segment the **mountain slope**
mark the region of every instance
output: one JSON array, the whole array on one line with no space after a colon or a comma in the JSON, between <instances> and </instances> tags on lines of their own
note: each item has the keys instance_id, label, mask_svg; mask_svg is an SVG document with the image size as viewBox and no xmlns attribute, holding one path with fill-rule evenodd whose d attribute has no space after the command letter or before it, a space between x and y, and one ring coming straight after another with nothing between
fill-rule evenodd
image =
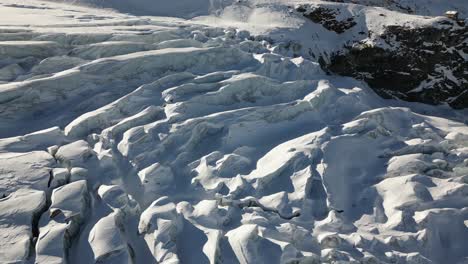
<instances>
[{"instance_id":1,"label":"mountain slope","mask_svg":"<svg viewBox=\"0 0 468 264\"><path fill-rule=\"evenodd\" d=\"M384 7L388 9L406 13L428 16L439 16L450 10L455 10L459 12L465 18L468 14L468 8L465 1L461 0L446 1L442 0L417 0L419 1L411 0L329 0L332 2L352 3L357 4L372 6Z\"/></svg>"}]
</instances>

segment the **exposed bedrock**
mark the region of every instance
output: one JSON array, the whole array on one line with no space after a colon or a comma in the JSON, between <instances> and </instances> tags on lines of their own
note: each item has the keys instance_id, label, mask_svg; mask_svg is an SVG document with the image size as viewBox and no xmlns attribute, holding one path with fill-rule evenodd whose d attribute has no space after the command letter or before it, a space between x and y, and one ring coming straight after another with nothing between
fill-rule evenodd
<instances>
[{"instance_id":1,"label":"exposed bedrock","mask_svg":"<svg viewBox=\"0 0 468 264\"><path fill-rule=\"evenodd\" d=\"M383 18L395 14L380 12L382 28L376 28L368 23L374 18L369 14L355 14L335 6L323 6L300 5L295 10L313 22L321 25L326 29L333 32L350 41L343 42L343 46L334 50L331 54L322 54L320 61L322 67L330 72L341 75L354 77L366 81L371 88L384 98L398 98L404 100L436 105L441 104L447 104L456 109L468 108L468 51L468 28L463 20L455 20L436 18L430 23L416 23L409 18L402 17L404 24ZM360 23L365 19L365 24L356 26L356 21Z\"/></svg>"}]
</instances>

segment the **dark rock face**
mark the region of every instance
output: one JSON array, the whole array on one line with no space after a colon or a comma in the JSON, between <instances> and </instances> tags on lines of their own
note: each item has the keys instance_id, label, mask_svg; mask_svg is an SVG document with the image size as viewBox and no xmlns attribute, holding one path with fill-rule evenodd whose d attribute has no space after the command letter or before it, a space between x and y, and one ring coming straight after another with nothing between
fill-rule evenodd
<instances>
[{"instance_id":1,"label":"dark rock face","mask_svg":"<svg viewBox=\"0 0 468 264\"><path fill-rule=\"evenodd\" d=\"M344 3L354 3L354 4L358 3L362 5L377 6L390 8L391 9L400 11L405 12L410 14L414 13L414 11L410 6L402 4L397 1L393 0L379 1L365 1L345 0L324 0L329 2Z\"/></svg>"},{"instance_id":2,"label":"dark rock face","mask_svg":"<svg viewBox=\"0 0 468 264\"><path fill-rule=\"evenodd\" d=\"M340 34L351 28L356 25L356 23L353 18L349 18L343 21L336 20L337 14L338 16L337 10L330 9L322 7L314 8L316 9L309 10L303 6L299 6L295 11L302 13L304 17L305 17L311 20L315 23L320 23L324 27L329 30L333 31Z\"/></svg>"},{"instance_id":3,"label":"dark rock face","mask_svg":"<svg viewBox=\"0 0 468 264\"><path fill-rule=\"evenodd\" d=\"M356 24L355 19L351 14L341 14L340 8L305 4L296 7L296 11L305 17L329 30L337 33L352 32L350 40L342 49L335 51L332 55L327 54L319 60L323 68L329 72L365 80L377 93L386 98L398 98L403 100L420 102L434 105L448 103L451 107L459 109L468 107L468 28L464 21L457 21L448 19L442 20L435 24L423 27L410 27L391 25L385 26L383 33L376 35L372 31L364 32L358 32L353 28ZM341 0L329 0L335 2L346 2Z\"/></svg>"},{"instance_id":4,"label":"dark rock face","mask_svg":"<svg viewBox=\"0 0 468 264\"><path fill-rule=\"evenodd\" d=\"M323 67L335 73L365 80L376 92L385 97L396 97L404 100L421 102L431 104L440 104L445 102L455 108L468 108L468 62L466 58L468 51L468 27L451 24L449 25L439 25L434 27L414 28L409 28L398 26L388 26L383 34L379 36L386 44L386 48L358 43L332 55L329 64L322 63Z\"/></svg>"}]
</instances>

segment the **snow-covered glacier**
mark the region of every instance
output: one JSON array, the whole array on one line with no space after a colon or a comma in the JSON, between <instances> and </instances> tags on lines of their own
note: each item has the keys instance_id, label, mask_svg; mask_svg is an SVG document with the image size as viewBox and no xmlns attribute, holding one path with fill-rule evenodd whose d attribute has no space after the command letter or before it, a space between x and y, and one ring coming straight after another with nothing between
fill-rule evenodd
<instances>
[{"instance_id":1,"label":"snow-covered glacier","mask_svg":"<svg viewBox=\"0 0 468 264\"><path fill-rule=\"evenodd\" d=\"M330 31L296 11L298 5L310 4L358 11L365 15L356 25L374 31L382 30L384 22L411 27L435 23L443 19L428 11L423 14L433 17L402 13L397 0L388 5L368 1L363 5L314 1L171 1L155 1L153 6L144 8L150 1L127 2L151 14L168 16L140 16L122 1L84 2L95 6L72 4L66 1L0 0L0 263L289 263L468 263L468 113L466 109L455 110L446 104L432 105L382 98L362 80L337 75L325 70L319 62L339 46L354 40L351 34ZM463 1L453 1L452 5L465 11ZM101 7L119 7L112 11Z\"/></svg>"}]
</instances>

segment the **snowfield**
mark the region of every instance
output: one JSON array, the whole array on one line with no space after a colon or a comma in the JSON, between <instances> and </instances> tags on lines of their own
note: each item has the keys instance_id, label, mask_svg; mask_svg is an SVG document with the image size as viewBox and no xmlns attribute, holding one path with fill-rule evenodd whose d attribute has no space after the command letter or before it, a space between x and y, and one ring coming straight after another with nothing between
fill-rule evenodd
<instances>
[{"instance_id":1,"label":"snowfield","mask_svg":"<svg viewBox=\"0 0 468 264\"><path fill-rule=\"evenodd\" d=\"M132 14L59 2L0 0L0 263L289 263L468 263L468 112L443 105L436 106L382 99L362 81L325 73L317 59L301 53L294 43L300 43L317 54L324 54L350 40L308 20L289 7L306 1L174 1L174 5L161 2L144 9L142 0L122 7L123 0L104 1L106 5ZM379 31L383 23L416 25L434 23L442 18L427 18L380 7L346 4L351 12L365 12L367 30ZM346 5L341 3L313 1L317 5ZM172 17L143 16L139 14L167 15ZM388 14L380 20L378 13Z\"/></svg>"}]
</instances>

